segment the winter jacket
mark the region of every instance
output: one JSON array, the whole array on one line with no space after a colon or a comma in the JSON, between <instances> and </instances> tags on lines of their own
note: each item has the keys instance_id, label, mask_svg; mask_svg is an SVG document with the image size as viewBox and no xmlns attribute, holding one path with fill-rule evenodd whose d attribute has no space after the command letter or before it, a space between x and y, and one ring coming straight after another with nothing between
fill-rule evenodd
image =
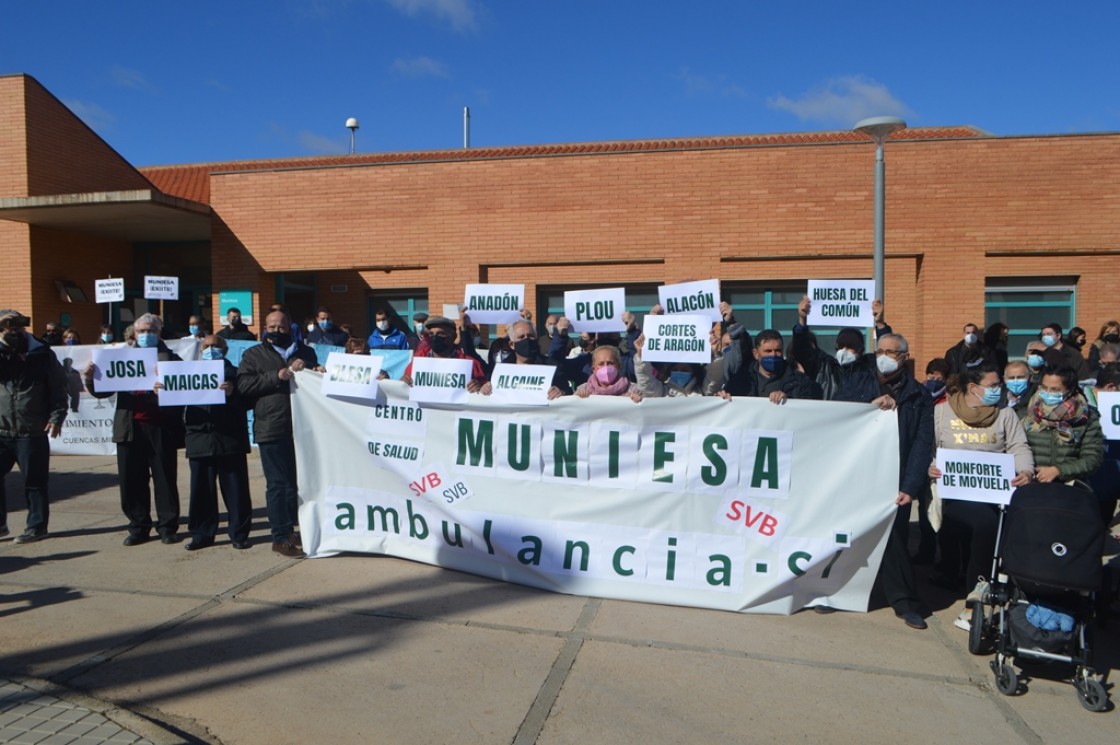
<instances>
[{"instance_id":1,"label":"winter jacket","mask_svg":"<svg viewBox=\"0 0 1120 745\"><path fill-rule=\"evenodd\" d=\"M236 377L236 390L249 406L253 406L254 418L253 432L255 442L274 442L292 438L292 430L290 394L290 381L280 379L278 373L293 360L301 359L309 369L318 365L315 351L306 345L297 343L296 349L288 361L267 342L245 349Z\"/></svg>"},{"instance_id":2,"label":"winter jacket","mask_svg":"<svg viewBox=\"0 0 1120 745\"><path fill-rule=\"evenodd\" d=\"M946 351L944 357L950 368L950 374L959 375L966 369L972 368L981 364L987 363L998 367L999 361L997 354L993 351L979 342L972 347L968 347L963 339ZM1001 375L1003 371L1000 367L999 371Z\"/></svg>"},{"instance_id":3,"label":"winter jacket","mask_svg":"<svg viewBox=\"0 0 1120 745\"><path fill-rule=\"evenodd\" d=\"M367 343L370 349L405 350L409 349L408 339L402 331L394 327L390 329L389 333L383 336L379 330L374 330L367 339Z\"/></svg>"},{"instance_id":4,"label":"winter jacket","mask_svg":"<svg viewBox=\"0 0 1120 745\"><path fill-rule=\"evenodd\" d=\"M962 420L949 404L938 407L935 413L935 448L940 448L995 453L1009 453L1015 458L1015 474L1034 471L1034 458L1027 440L1026 434L1015 410L1011 408L1000 408L994 422L988 427L971 426Z\"/></svg>"},{"instance_id":5,"label":"winter jacket","mask_svg":"<svg viewBox=\"0 0 1120 745\"><path fill-rule=\"evenodd\" d=\"M674 397L703 396L703 390L704 378L694 375L685 387L678 386L670 380L662 381L655 377L651 363L645 361L639 356L634 356L634 367L637 380L635 384L644 397Z\"/></svg>"},{"instance_id":6,"label":"winter jacket","mask_svg":"<svg viewBox=\"0 0 1120 745\"><path fill-rule=\"evenodd\" d=\"M307 338L307 344L319 344L332 346L345 347L346 344L350 337L347 332L333 325L326 329L321 328L316 324L315 328L311 331Z\"/></svg>"},{"instance_id":7,"label":"winter jacket","mask_svg":"<svg viewBox=\"0 0 1120 745\"><path fill-rule=\"evenodd\" d=\"M234 384L234 389L223 404L191 405L183 407L183 419L185 427L185 454L187 459L240 454L247 454L250 450L245 400L236 390L237 369L225 359L225 381Z\"/></svg>"},{"instance_id":8,"label":"winter jacket","mask_svg":"<svg viewBox=\"0 0 1120 745\"><path fill-rule=\"evenodd\" d=\"M28 349L24 354L0 345L0 437L19 438L42 435L49 423L61 425L65 420L67 413L67 386L62 366L51 349L25 332Z\"/></svg>"},{"instance_id":9,"label":"winter jacket","mask_svg":"<svg viewBox=\"0 0 1120 745\"><path fill-rule=\"evenodd\" d=\"M1086 406L1088 417L1086 423L1073 427L1073 437L1061 438L1056 428L1035 429L1029 426L1033 401L1020 414L1034 458L1036 468L1051 466L1058 468L1060 481L1079 480L1089 481L1102 465L1104 450L1104 439L1097 410Z\"/></svg>"},{"instance_id":10,"label":"winter jacket","mask_svg":"<svg viewBox=\"0 0 1120 745\"><path fill-rule=\"evenodd\" d=\"M771 377L765 386L761 386L757 360L753 360L743 371L726 381L723 390L734 396L764 397L774 390L782 390L789 398L805 400L823 400L823 392L817 383L787 364L781 376Z\"/></svg>"},{"instance_id":11,"label":"winter jacket","mask_svg":"<svg viewBox=\"0 0 1120 745\"><path fill-rule=\"evenodd\" d=\"M154 391L142 391L134 392L118 391L116 395L116 409L114 414L112 439L114 443L128 443L133 441L134 413L139 405L149 406L158 400L158 394ZM184 436L182 424L182 407L158 407L159 417L158 425L170 429L176 450L184 447ZM181 361L180 357L160 341L157 350L157 361ZM113 396L115 392L97 392L96 381L92 379L86 379L87 390L95 397L101 399Z\"/></svg>"}]
</instances>

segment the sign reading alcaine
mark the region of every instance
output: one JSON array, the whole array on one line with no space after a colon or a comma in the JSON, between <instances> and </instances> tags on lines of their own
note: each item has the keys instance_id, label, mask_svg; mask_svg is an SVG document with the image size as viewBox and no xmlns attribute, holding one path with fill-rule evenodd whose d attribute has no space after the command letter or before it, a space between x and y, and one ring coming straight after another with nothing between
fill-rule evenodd
<instances>
[{"instance_id":1,"label":"sign reading alcaine","mask_svg":"<svg viewBox=\"0 0 1120 745\"><path fill-rule=\"evenodd\" d=\"M524 305L525 284L466 284L465 289L465 307L472 323L491 324L511 324L521 319L520 312Z\"/></svg>"}]
</instances>

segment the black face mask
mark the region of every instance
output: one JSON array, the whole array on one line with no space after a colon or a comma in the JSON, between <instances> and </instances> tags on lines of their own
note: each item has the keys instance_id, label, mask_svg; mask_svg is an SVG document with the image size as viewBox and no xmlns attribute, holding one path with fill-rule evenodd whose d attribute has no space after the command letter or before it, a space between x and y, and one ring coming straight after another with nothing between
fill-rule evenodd
<instances>
[{"instance_id":1,"label":"black face mask","mask_svg":"<svg viewBox=\"0 0 1120 745\"><path fill-rule=\"evenodd\" d=\"M514 350L517 355L524 358L531 358L533 355L533 351L536 344L534 339L527 337L522 339L514 344Z\"/></svg>"},{"instance_id":2,"label":"black face mask","mask_svg":"<svg viewBox=\"0 0 1120 745\"><path fill-rule=\"evenodd\" d=\"M446 336L434 335L429 337L429 343L433 352L440 356L446 356L452 351L455 345L454 340Z\"/></svg>"},{"instance_id":3,"label":"black face mask","mask_svg":"<svg viewBox=\"0 0 1120 745\"><path fill-rule=\"evenodd\" d=\"M0 340L8 350L24 352L27 346L24 332L20 330L9 329L4 331Z\"/></svg>"},{"instance_id":4,"label":"black face mask","mask_svg":"<svg viewBox=\"0 0 1120 745\"><path fill-rule=\"evenodd\" d=\"M1120 333L1111 333L1103 336L1103 341L1107 343L1113 344L1120 343Z\"/></svg>"},{"instance_id":5,"label":"black face mask","mask_svg":"<svg viewBox=\"0 0 1120 745\"><path fill-rule=\"evenodd\" d=\"M287 349L292 345L293 341L291 334L284 332L267 332L264 339L275 347L283 349Z\"/></svg>"}]
</instances>

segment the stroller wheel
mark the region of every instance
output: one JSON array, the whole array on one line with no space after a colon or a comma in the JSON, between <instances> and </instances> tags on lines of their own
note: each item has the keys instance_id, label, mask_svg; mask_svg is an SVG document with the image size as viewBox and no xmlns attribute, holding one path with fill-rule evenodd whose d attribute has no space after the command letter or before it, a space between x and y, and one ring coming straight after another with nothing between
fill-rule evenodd
<instances>
[{"instance_id":1,"label":"stroller wheel","mask_svg":"<svg viewBox=\"0 0 1120 745\"><path fill-rule=\"evenodd\" d=\"M1085 677L1077 682L1076 688L1081 705L1089 711L1098 712L1106 710L1108 706L1108 696L1103 685L1098 679L1091 677Z\"/></svg>"},{"instance_id":2,"label":"stroller wheel","mask_svg":"<svg viewBox=\"0 0 1120 745\"><path fill-rule=\"evenodd\" d=\"M971 654L976 655L982 655L985 651L985 640L987 620L984 604L978 602L972 604L972 613L970 622L968 642L968 649Z\"/></svg>"},{"instance_id":3,"label":"stroller wheel","mask_svg":"<svg viewBox=\"0 0 1120 745\"><path fill-rule=\"evenodd\" d=\"M1018 689L1018 674L1012 665L1001 662L997 662L993 660L991 665L995 678L995 684L998 691L1005 696L1010 696L1015 694Z\"/></svg>"}]
</instances>

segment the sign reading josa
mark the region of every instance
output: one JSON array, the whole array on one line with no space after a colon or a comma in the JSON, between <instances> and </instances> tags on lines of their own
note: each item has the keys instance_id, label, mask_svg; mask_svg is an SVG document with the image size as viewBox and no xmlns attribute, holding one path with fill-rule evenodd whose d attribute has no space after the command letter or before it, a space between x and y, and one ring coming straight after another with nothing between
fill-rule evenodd
<instances>
[{"instance_id":1,"label":"sign reading josa","mask_svg":"<svg viewBox=\"0 0 1120 745\"><path fill-rule=\"evenodd\" d=\"M719 298L720 288L719 281L714 279L659 286L658 291L660 303L665 314L692 314L705 316L711 323L719 322L723 319L719 309Z\"/></svg>"},{"instance_id":2,"label":"sign reading josa","mask_svg":"<svg viewBox=\"0 0 1120 745\"><path fill-rule=\"evenodd\" d=\"M808 280L808 294L811 304L810 312L807 321L810 326L850 327L869 328L875 323L872 308L874 289L874 280Z\"/></svg>"},{"instance_id":3,"label":"sign reading josa","mask_svg":"<svg viewBox=\"0 0 1120 745\"><path fill-rule=\"evenodd\" d=\"M206 361L167 361L159 364L158 376L161 384L158 396L160 406L209 405L224 405L227 401L225 392L220 387L225 381L225 368L223 360L208 360Z\"/></svg>"},{"instance_id":4,"label":"sign reading josa","mask_svg":"<svg viewBox=\"0 0 1120 745\"><path fill-rule=\"evenodd\" d=\"M332 352L327 357L322 388L323 395L333 395L353 398L376 399L378 387L378 375L381 369L382 358L369 355L356 355Z\"/></svg>"},{"instance_id":5,"label":"sign reading josa","mask_svg":"<svg viewBox=\"0 0 1120 745\"><path fill-rule=\"evenodd\" d=\"M646 399L640 407L614 397L560 398L543 407L514 409L485 396L472 396L464 407L407 408L407 387L392 380L381 384L386 403L368 407L402 425L397 436L372 438L365 409L316 394L321 375L307 374L292 395L301 494L300 522L305 550L314 558L347 551L387 554L558 592L739 611L789 613L814 603L865 612L897 495L898 464L880 456L898 449L897 414L865 405L794 401L778 408L761 399ZM387 461L383 443L392 440L397 456ZM872 460L883 468L865 469Z\"/></svg>"},{"instance_id":6,"label":"sign reading josa","mask_svg":"<svg viewBox=\"0 0 1120 745\"><path fill-rule=\"evenodd\" d=\"M543 406L548 404L547 394L552 385L553 376L557 368L547 365L525 365L497 363L491 376L491 396L494 401L516 405L528 405Z\"/></svg>"},{"instance_id":7,"label":"sign reading josa","mask_svg":"<svg viewBox=\"0 0 1120 745\"><path fill-rule=\"evenodd\" d=\"M943 474L936 485L939 498L1000 504L1008 504L1013 490L1010 482L1015 476L1014 455L1007 453L997 453L939 448L936 457L936 464Z\"/></svg>"},{"instance_id":8,"label":"sign reading josa","mask_svg":"<svg viewBox=\"0 0 1120 745\"><path fill-rule=\"evenodd\" d=\"M158 276L145 276L145 286L144 295L145 299L170 300L178 300L179 281L178 277Z\"/></svg>"},{"instance_id":9,"label":"sign reading josa","mask_svg":"<svg viewBox=\"0 0 1120 745\"><path fill-rule=\"evenodd\" d=\"M123 278L95 279L95 299L97 303L123 302L125 298L125 290Z\"/></svg>"},{"instance_id":10,"label":"sign reading josa","mask_svg":"<svg viewBox=\"0 0 1120 745\"><path fill-rule=\"evenodd\" d=\"M1120 440L1120 392L1103 392L1098 394L1098 404L1100 415L1100 421L1105 438L1109 440Z\"/></svg>"},{"instance_id":11,"label":"sign reading josa","mask_svg":"<svg viewBox=\"0 0 1120 745\"><path fill-rule=\"evenodd\" d=\"M627 329L621 319L622 314L625 310L625 288L620 288L573 291L566 291L564 295L565 315L572 324L575 331L592 333L605 332L623 332Z\"/></svg>"},{"instance_id":12,"label":"sign reading josa","mask_svg":"<svg viewBox=\"0 0 1120 745\"><path fill-rule=\"evenodd\" d=\"M520 320L520 309L524 307L525 284L466 284L465 289L465 306L472 322L488 324L510 324Z\"/></svg>"},{"instance_id":13,"label":"sign reading josa","mask_svg":"<svg viewBox=\"0 0 1120 745\"><path fill-rule=\"evenodd\" d=\"M712 324L706 317L697 315L688 315L654 316L645 316L643 327L645 343L641 358L648 362L675 362L707 364L711 362L711 345L709 334Z\"/></svg>"},{"instance_id":14,"label":"sign reading josa","mask_svg":"<svg viewBox=\"0 0 1120 745\"><path fill-rule=\"evenodd\" d=\"M94 375L94 389L98 392L137 391L152 391L157 380L156 367L158 359L158 350L153 348L119 347L117 348L101 348L92 350L92 361L96 368Z\"/></svg>"},{"instance_id":15,"label":"sign reading josa","mask_svg":"<svg viewBox=\"0 0 1120 745\"><path fill-rule=\"evenodd\" d=\"M410 401L436 403L464 403L467 399L468 393L466 387L471 378L473 369L472 361L468 359L452 359L417 357L412 360L411 380L412 384L409 394Z\"/></svg>"}]
</instances>

